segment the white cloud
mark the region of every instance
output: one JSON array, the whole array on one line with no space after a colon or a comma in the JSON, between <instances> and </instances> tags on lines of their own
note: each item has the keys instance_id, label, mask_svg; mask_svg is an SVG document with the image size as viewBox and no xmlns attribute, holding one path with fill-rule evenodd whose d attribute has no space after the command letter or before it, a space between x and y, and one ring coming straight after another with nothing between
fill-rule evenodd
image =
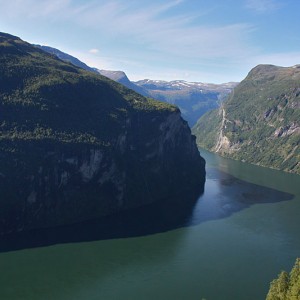
<instances>
[{"instance_id":1,"label":"white cloud","mask_svg":"<svg viewBox=\"0 0 300 300\"><path fill-rule=\"evenodd\" d=\"M14 0L8 1L4 0L0 0L1 11L4 15L3 17L7 16L7 17L16 19L20 18L30 19L39 17L39 18L60 16L60 15L69 8L71 4L71 0L51 0L53 1L45 0L41 0L37 1L33 0Z\"/></svg>"},{"instance_id":2,"label":"white cloud","mask_svg":"<svg viewBox=\"0 0 300 300\"><path fill-rule=\"evenodd\" d=\"M130 5L125 4L118 1L110 1L98 6L90 7L77 16L77 20L81 25L98 30L101 34L115 38L127 39L125 43L131 43L136 45L136 47L142 47L145 52L152 52L156 55L160 54L169 56L176 55L186 57L193 59L200 57L207 58L223 57L227 58L240 56L245 57L249 51L249 45L247 41L247 37L253 28L248 24L236 24L214 27L191 25L191 21L195 19L195 15L178 15L161 18L160 14L177 5L181 5L182 1L171 2L163 5L149 5L145 7L132 9Z\"/></svg>"},{"instance_id":3,"label":"white cloud","mask_svg":"<svg viewBox=\"0 0 300 300\"><path fill-rule=\"evenodd\" d=\"M247 38L253 28L248 24L232 24L225 26L218 26L212 27L196 25L192 25L196 12L188 14L182 14L179 9L176 14L171 15L165 14L170 10L184 4L184 0L168 1L158 3L134 1L113 0L91 1L84 4L76 4L70 0L16 0L6 1L0 0L2 14L6 14L24 18L37 19L44 19L67 21L71 24L97 32L97 36L106 37L107 42L121 39L125 42L122 48L134 46L141 49L145 54L138 53L139 56L148 55L163 59L166 54L168 58L180 57L192 60L199 59L242 59L256 50L249 45ZM248 6L260 9L272 6L273 0L248 0ZM91 53L96 53L96 49L91 49ZM260 8L259 3L264 3ZM199 12L200 17L204 12Z\"/></svg>"},{"instance_id":4,"label":"white cloud","mask_svg":"<svg viewBox=\"0 0 300 300\"><path fill-rule=\"evenodd\" d=\"M91 49L90 48L89 53L95 54L99 53L99 50L95 48Z\"/></svg>"},{"instance_id":5,"label":"white cloud","mask_svg":"<svg viewBox=\"0 0 300 300\"><path fill-rule=\"evenodd\" d=\"M276 0L246 0L246 8L247 8L254 11L258 13L264 13L272 11L277 9L281 6L280 5Z\"/></svg>"}]
</instances>

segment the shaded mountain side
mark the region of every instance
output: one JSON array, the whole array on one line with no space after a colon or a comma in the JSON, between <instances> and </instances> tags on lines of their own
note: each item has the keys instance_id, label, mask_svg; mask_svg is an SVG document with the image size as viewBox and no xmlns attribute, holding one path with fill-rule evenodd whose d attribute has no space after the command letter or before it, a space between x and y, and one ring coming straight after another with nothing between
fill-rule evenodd
<instances>
[{"instance_id":1,"label":"shaded mountain side","mask_svg":"<svg viewBox=\"0 0 300 300\"><path fill-rule=\"evenodd\" d=\"M300 174L300 66L288 67L279 67L271 65L259 65L250 71L248 75L235 89L227 101L218 109L205 114L198 122L192 131L197 137L197 142L199 146L227 157L263 166Z\"/></svg>"},{"instance_id":2,"label":"shaded mountain side","mask_svg":"<svg viewBox=\"0 0 300 300\"><path fill-rule=\"evenodd\" d=\"M74 65L91 72L98 73L97 69L90 67L75 57L71 55L61 51L55 48L49 46L37 45L33 45L47 52L56 56L60 59L64 61L72 63Z\"/></svg>"},{"instance_id":3,"label":"shaded mountain side","mask_svg":"<svg viewBox=\"0 0 300 300\"><path fill-rule=\"evenodd\" d=\"M65 62L12 35L0 33L0 189L0 234L79 222L171 198L179 192L187 189L193 198L203 191L205 178L204 159L200 156L194 139L186 122L181 118L179 110L174 106L146 98L103 76L87 71Z\"/></svg>"}]
</instances>

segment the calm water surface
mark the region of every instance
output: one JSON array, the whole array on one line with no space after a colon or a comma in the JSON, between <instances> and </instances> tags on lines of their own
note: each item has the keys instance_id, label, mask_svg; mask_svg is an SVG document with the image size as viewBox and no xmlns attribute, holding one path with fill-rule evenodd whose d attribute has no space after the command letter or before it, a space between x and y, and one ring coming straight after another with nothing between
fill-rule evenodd
<instances>
[{"instance_id":1,"label":"calm water surface","mask_svg":"<svg viewBox=\"0 0 300 300\"><path fill-rule=\"evenodd\" d=\"M175 299L240 300L255 300L264 299L270 282L282 269L290 269L296 257L300 257L300 176L258 167L222 158L207 152L201 151L207 162L207 179L204 193L184 217L179 215L178 220L167 218L157 218L159 225L145 215L138 222L133 214L114 221L109 220L104 224L88 224L85 233L76 227L57 231L37 232L32 235L18 237L18 243L11 240L0 240L0 299L47 300L152 299L162 300ZM37 243L33 242L36 235L41 241Z\"/></svg>"}]
</instances>

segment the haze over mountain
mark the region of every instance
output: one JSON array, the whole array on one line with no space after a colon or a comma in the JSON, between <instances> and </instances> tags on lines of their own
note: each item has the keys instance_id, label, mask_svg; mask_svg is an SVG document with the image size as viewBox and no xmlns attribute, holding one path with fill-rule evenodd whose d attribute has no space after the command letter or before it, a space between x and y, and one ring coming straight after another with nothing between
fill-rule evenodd
<instances>
[{"instance_id":1,"label":"haze over mountain","mask_svg":"<svg viewBox=\"0 0 300 300\"><path fill-rule=\"evenodd\" d=\"M97 73L97 69L90 67L75 57L71 55L61 51L58 49L49 46L37 45L33 45L47 52L56 56L60 59L64 61L72 63L74 65L91 72Z\"/></svg>"},{"instance_id":2,"label":"haze over mountain","mask_svg":"<svg viewBox=\"0 0 300 300\"><path fill-rule=\"evenodd\" d=\"M0 138L1 142L0 151L0 234L45 227L74 223L145 205L165 199L175 200L177 194L187 188L192 198L197 196L203 190L205 178L204 159L200 157L195 141L187 124L181 117L178 109L174 106L147 98L99 74L87 71L65 62L26 42L17 37L4 33L0 33Z\"/></svg>"},{"instance_id":3,"label":"haze over mountain","mask_svg":"<svg viewBox=\"0 0 300 300\"><path fill-rule=\"evenodd\" d=\"M113 80L120 83L142 95L173 104L179 107L182 113L183 118L188 121L189 125L192 127L203 114L209 110L219 107L220 103L225 99L232 90L238 83L232 82L221 84L216 84L196 82L189 82L181 80L170 81L154 80L147 79L134 82L130 81L124 71L119 71L101 70L87 66L87 65L76 58L57 49L47 46L36 45L40 48L47 52L55 55L61 59L70 62L75 65L89 71L96 72Z\"/></svg>"},{"instance_id":4,"label":"haze over mountain","mask_svg":"<svg viewBox=\"0 0 300 300\"><path fill-rule=\"evenodd\" d=\"M199 146L224 156L255 164L300 174L300 65L289 67L280 67L272 65L257 65L248 75L234 90L229 99L224 102L220 108L207 113L199 120L193 129L193 133L197 136L197 142Z\"/></svg>"}]
</instances>

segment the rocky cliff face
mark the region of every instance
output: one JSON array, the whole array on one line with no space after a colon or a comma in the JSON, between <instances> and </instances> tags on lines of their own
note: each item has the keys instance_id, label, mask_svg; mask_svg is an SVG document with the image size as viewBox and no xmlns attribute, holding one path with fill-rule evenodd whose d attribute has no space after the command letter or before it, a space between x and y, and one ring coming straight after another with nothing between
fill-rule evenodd
<instances>
[{"instance_id":1,"label":"rocky cliff face","mask_svg":"<svg viewBox=\"0 0 300 300\"><path fill-rule=\"evenodd\" d=\"M186 122L181 118L179 110L175 107L145 98L124 87L101 76L92 74L60 61L13 36L0 33L0 104L2 113L0 117L0 234L45 227L74 223L111 214L171 198L184 190L195 197L203 191L205 177L204 160L200 157L195 141Z\"/></svg>"},{"instance_id":2,"label":"rocky cliff face","mask_svg":"<svg viewBox=\"0 0 300 300\"><path fill-rule=\"evenodd\" d=\"M278 67L270 65L259 65L252 70L245 79L236 87L228 100L217 110L211 111L199 120L193 131L197 136L198 145L225 156L255 164L300 174L300 92L300 67L296 66L288 68Z\"/></svg>"}]
</instances>

